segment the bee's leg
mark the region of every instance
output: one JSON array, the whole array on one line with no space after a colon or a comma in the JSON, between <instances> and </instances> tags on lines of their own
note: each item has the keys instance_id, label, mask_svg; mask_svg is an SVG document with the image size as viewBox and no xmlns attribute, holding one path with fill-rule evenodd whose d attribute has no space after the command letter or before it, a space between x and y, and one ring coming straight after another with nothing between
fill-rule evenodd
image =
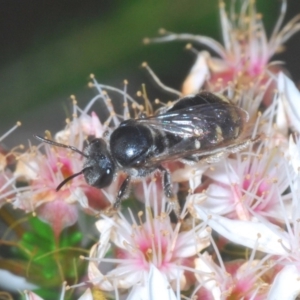
<instances>
[{"instance_id":1,"label":"bee's leg","mask_svg":"<svg viewBox=\"0 0 300 300\"><path fill-rule=\"evenodd\" d=\"M257 136L253 138L249 137L243 140L238 142L234 145L231 146L226 149L228 153L236 153L244 149L249 146L249 145L258 141L263 136L258 135Z\"/></svg>"},{"instance_id":2,"label":"bee's leg","mask_svg":"<svg viewBox=\"0 0 300 300\"><path fill-rule=\"evenodd\" d=\"M162 175L163 183L163 187L165 195L169 200L177 217L179 218L180 212L180 206L177 198L173 193L172 189L172 185L169 171L163 167L161 166L159 166L159 170L160 170L163 176Z\"/></svg>"},{"instance_id":3,"label":"bee's leg","mask_svg":"<svg viewBox=\"0 0 300 300\"><path fill-rule=\"evenodd\" d=\"M123 182L121 186L117 195L117 197L113 205L113 209L116 210L119 208L122 200L125 196L128 190L130 184L131 178L129 175Z\"/></svg>"},{"instance_id":4,"label":"bee's leg","mask_svg":"<svg viewBox=\"0 0 300 300\"><path fill-rule=\"evenodd\" d=\"M159 169L161 172L163 176L163 186L164 192L167 198L173 198L174 196L172 191L172 187L170 175L168 171L164 167L160 166Z\"/></svg>"}]
</instances>

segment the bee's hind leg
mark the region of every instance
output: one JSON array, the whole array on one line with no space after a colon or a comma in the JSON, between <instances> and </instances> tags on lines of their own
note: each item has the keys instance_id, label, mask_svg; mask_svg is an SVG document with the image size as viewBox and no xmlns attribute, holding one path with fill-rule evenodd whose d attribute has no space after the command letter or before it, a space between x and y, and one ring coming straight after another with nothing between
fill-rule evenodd
<instances>
[{"instance_id":1,"label":"bee's hind leg","mask_svg":"<svg viewBox=\"0 0 300 300\"><path fill-rule=\"evenodd\" d=\"M162 182L165 195L169 200L170 204L172 205L172 209L173 209L178 219L179 219L180 213L180 206L177 198L174 194L172 190L172 186L170 174L168 170L161 166L160 165L159 169L162 174Z\"/></svg>"}]
</instances>

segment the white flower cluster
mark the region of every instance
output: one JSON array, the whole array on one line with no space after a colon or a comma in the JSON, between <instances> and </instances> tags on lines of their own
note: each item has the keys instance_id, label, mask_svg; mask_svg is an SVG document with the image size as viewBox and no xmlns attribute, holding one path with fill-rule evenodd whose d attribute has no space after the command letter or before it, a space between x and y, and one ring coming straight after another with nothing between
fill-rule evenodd
<instances>
[{"instance_id":1,"label":"white flower cluster","mask_svg":"<svg viewBox=\"0 0 300 300\"><path fill-rule=\"evenodd\" d=\"M117 299L237 299L296 299L300 292L300 93L293 81L286 75L281 64L271 63L271 58L289 37L300 30L300 14L282 27L287 3L283 0L279 19L270 38L266 35L261 16L257 12L253 0L240 0L240 11L235 11L234 0L228 17L224 3L220 0L220 13L224 45L206 36L163 32L164 37L144 40L148 43L184 40L204 45L213 50L217 57L203 51L197 53L197 59L183 85L180 95L195 94L202 90L221 93L233 103L248 112L247 135L260 139L240 152L229 155L212 164L200 162L192 165L172 162L168 165L172 180L185 195L179 215L175 219L162 190L159 174L155 174L135 185L134 190L135 196L143 201L144 209L138 212L133 209L122 209L111 215L101 213L96 225L100 235L99 240L90 251L90 256L81 258L88 261L88 279L72 287L88 287L80 299L93 299L99 291ZM8 200L16 207L36 214L51 225L57 237L63 228L77 222L77 203L89 213L103 212L114 200L120 184L118 175L108 189L98 190L87 185L82 176L75 177L59 191L55 189L61 181L80 171L83 158L79 155L63 148L51 147L47 144L32 148L26 153L17 155L18 163L14 173L2 175L4 182L0 197L2 203ZM68 122L66 129L54 135L56 141L82 149L87 136L102 137L111 132L124 120L146 111L124 91L100 85L93 78L93 85L99 93L84 110L80 110L74 101L74 118ZM122 94L124 106L122 114L117 114L108 95L103 89ZM95 112L90 113L92 106L100 99L109 112L106 121L101 123ZM13 184L19 180L27 181L27 186L18 188ZM27 299L39 299L33 293L27 292ZM60 298L63 299L66 285Z\"/></svg>"}]
</instances>

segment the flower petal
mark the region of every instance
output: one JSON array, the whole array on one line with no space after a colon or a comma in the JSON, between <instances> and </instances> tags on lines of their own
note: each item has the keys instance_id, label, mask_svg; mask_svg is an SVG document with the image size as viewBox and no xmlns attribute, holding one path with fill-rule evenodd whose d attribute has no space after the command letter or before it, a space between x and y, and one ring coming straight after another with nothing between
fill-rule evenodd
<instances>
[{"instance_id":1,"label":"flower petal","mask_svg":"<svg viewBox=\"0 0 300 300\"><path fill-rule=\"evenodd\" d=\"M300 292L300 272L298 268L294 265L289 265L285 267L284 267L276 276L268 295L268 299L280 299L291 300L296 299Z\"/></svg>"},{"instance_id":2,"label":"flower petal","mask_svg":"<svg viewBox=\"0 0 300 300\"><path fill-rule=\"evenodd\" d=\"M281 92L282 99L287 116L289 120L289 125L295 129L299 132L300 130L300 95L299 91L294 83L294 82L281 72L278 76L278 87L280 94Z\"/></svg>"},{"instance_id":3,"label":"flower petal","mask_svg":"<svg viewBox=\"0 0 300 300\"><path fill-rule=\"evenodd\" d=\"M145 285L141 286L134 286L129 295L127 300L142 300L140 299L147 300L156 299L173 300L177 299L174 292L170 286L166 276L161 273L153 264L151 264L149 276L147 281Z\"/></svg>"},{"instance_id":4,"label":"flower petal","mask_svg":"<svg viewBox=\"0 0 300 300\"><path fill-rule=\"evenodd\" d=\"M65 228L74 225L78 218L78 211L76 205L69 204L60 199L46 203L45 203L38 208L38 214L39 218L49 224L53 229L55 236L58 237L61 231Z\"/></svg>"},{"instance_id":5,"label":"flower petal","mask_svg":"<svg viewBox=\"0 0 300 300\"><path fill-rule=\"evenodd\" d=\"M88 288L80 297L80 298L77 299L79 300L92 300L94 299L90 288Z\"/></svg>"},{"instance_id":6,"label":"flower petal","mask_svg":"<svg viewBox=\"0 0 300 300\"><path fill-rule=\"evenodd\" d=\"M0 269L0 288L10 291L17 291L27 289L33 289L37 288L37 286L31 283L27 282L25 278L20 276L18 276L6 270L2 269Z\"/></svg>"},{"instance_id":7,"label":"flower petal","mask_svg":"<svg viewBox=\"0 0 300 300\"><path fill-rule=\"evenodd\" d=\"M214 214L210 214L202 209L198 206L194 206L195 209L199 218L207 222L209 226L221 235L230 241L241 245L267 253L278 255L285 255L290 247L288 241L282 229L270 223L267 225L260 222L248 221L233 220Z\"/></svg>"},{"instance_id":8,"label":"flower petal","mask_svg":"<svg viewBox=\"0 0 300 300\"><path fill-rule=\"evenodd\" d=\"M24 292L25 294L25 300L44 300L44 299L40 297L36 294L30 291L26 291Z\"/></svg>"},{"instance_id":9,"label":"flower petal","mask_svg":"<svg viewBox=\"0 0 300 300\"><path fill-rule=\"evenodd\" d=\"M195 275L198 280L206 289L210 291L214 298L215 299L221 299L221 290L219 284L215 278L214 280L215 274L215 269L211 266L215 264L214 263L212 259L207 253L203 253L200 257L195 259L195 268L201 272L201 275L198 275L196 272ZM203 276L202 272L208 274Z\"/></svg>"},{"instance_id":10,"label":"flower petal","mask_svg":"<svg viewBox=\"0 0 300 300\"><path fill-rule=\"evenodd\" d=\"M182 91L184 95L194 94L198 92L201 88L206 80L208 79L209 75L209 69L207 63L208 58L209 59L210 55L207 51L203 51L198 54L196 61L193 66L189 74L185 80L183 84Z\"/></svg>"}]
</instances>

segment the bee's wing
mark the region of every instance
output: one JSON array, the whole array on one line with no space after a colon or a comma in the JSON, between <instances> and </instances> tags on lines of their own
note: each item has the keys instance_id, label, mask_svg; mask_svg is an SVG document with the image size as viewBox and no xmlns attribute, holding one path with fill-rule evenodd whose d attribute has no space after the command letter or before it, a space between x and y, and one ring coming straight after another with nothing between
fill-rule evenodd
<instances>
[{"instance_id":1,"label":"bee's wing","mask_svg":"<svg viewBox=\"0 0 300 300\"><path fill-rule=\"evenodd\" d=\"M235 122L242 127L244 123L248 121L248 113L242 109L234 105L226 103L216 103L212 104L204 104L193 106L178 110L164 113L156 116L139 119L136 121L159 131L178 136L182 138L178 143L170 147L164 152L148 159L145 165L158 164L162 162L183 158L199 154L199 156L208 156L227 150L231 146L235 147L233 141L224 141L212 149L206 150L197 147L197 140L201 141L201 139L205 138L214 130L216 125L223 127L228 123L228 118L236 117ZM246 143L246 139L237 141L237 145Z\"/></svg>"},{"instance_id":2,"label":"bee's wing","mask_svg":"<svg viewBox=\"0 0 300 300\"><path fill-rule=\"evenodd\" d=\"M207 133L212 124L216 124L220 126L226 122L226 117L235 115L240 119L236 121L242 124L248 121L248 113L242 109L234 105L226 103L214 103L212 104L202 104L185 108L180 110L172 111L150 117L138 119L137 122L142 123L155 129L176 135L185 138L199 137L200 138Z\"/></svg>"},{"instance_id":3,"label":"bee's wing","mask_svg":"<svg viewBox=\"0 0 300 300\"><path fill-rule=\"evenodd\" d=\"M250 144L257 141L261 137L259 136L252 138L249 136L241 139L238 139L233 142L232 141L223 143L217 147L212 149L207 150L195 149L194 144L191 140L185 139L180 142L166 151L154 157L149 158L145 163L144 166L147 167L160 164L164 162L179 160L181 159L187 161L195 162L215 156L218 161L217 155L221 153L234 153L240 151L246 147Z\"/></svg>"}]
</instances>

